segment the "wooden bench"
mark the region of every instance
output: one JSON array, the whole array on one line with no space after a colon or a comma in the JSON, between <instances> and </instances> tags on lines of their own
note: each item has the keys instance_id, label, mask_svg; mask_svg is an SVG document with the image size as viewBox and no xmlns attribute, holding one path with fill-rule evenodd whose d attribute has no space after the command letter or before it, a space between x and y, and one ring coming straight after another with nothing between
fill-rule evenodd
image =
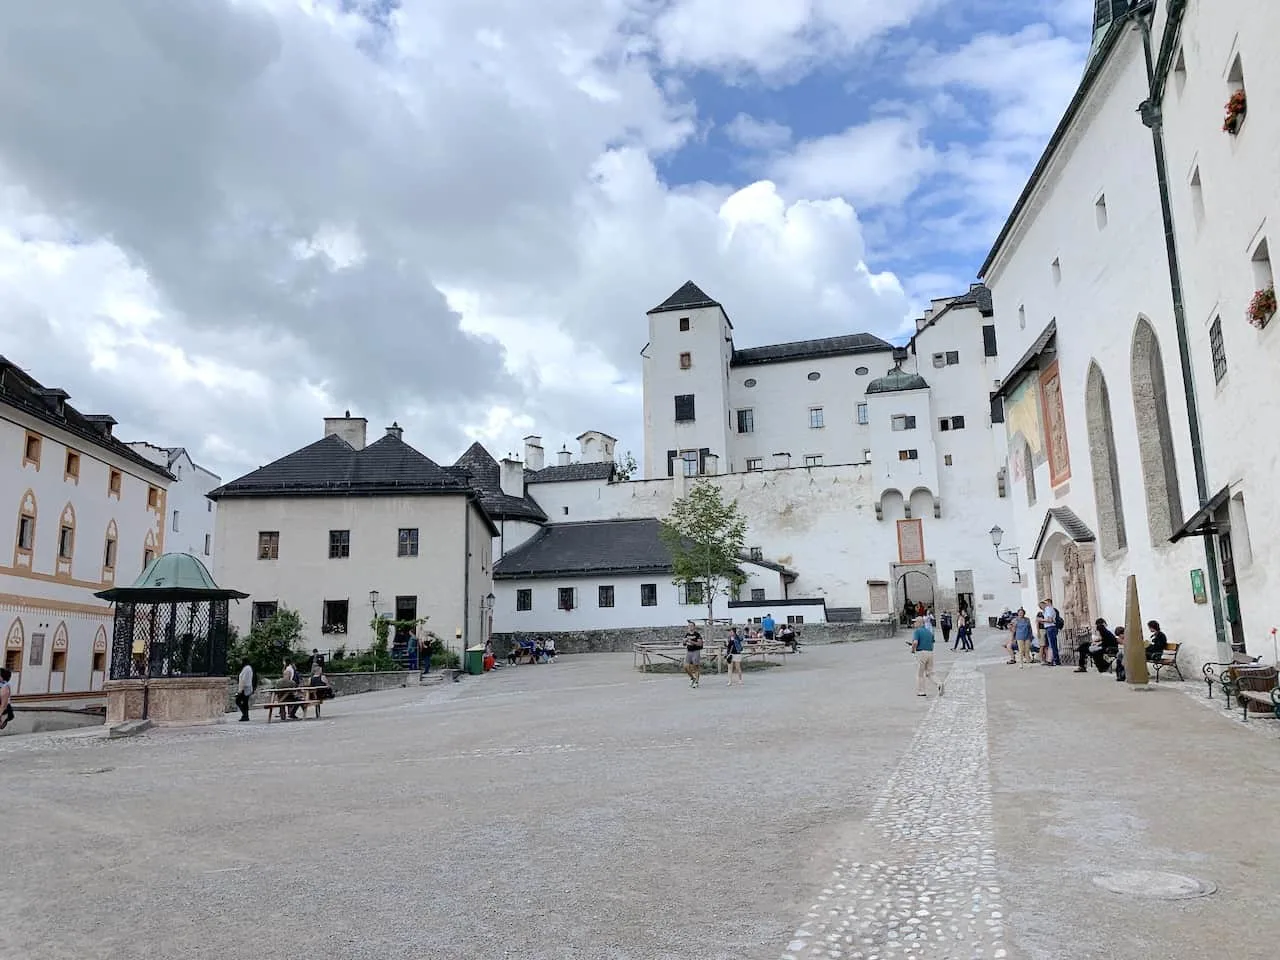
<instances>
[{"instance_id":1,"label":"wooden bench","mask_svg":"<svg viewBox=\"0 0 1280 960\"><path fill-rule=\"evenodd\" d=\"M1228 694L1228 708L1232 699L1243 709L1243 720L1247 722L1251 706L1255 712L1264 712L1257 707L1268 708L1280 718L1280 691L1277 687L1278 670L1273 666L1248 664L1234 666L1228 669L1223 685Z\"/></svg>"},{"instance_id":2,"label":"wooden bench","mask_svg":"<svg viewBox=\"0 0 1280 960\"><path fill-rule=\"evenodd\" d=\"M1231 668L1259 663L1260 657L1251 657L1243 653L1234 653L1231 661L1207 663L1201 668L1207 687L1207 698L1212 699L1215 686L1222 687L1225 697L1229 700L1226 681Z\"/></svg>"},{"instance_id":3,"label":"wooden bench","mask_svg":"<svg viewBox=\"0 0 1280 960\"><path fill-rule=\"evenodd\" d=\"M1244 719L1247 723L1250 703L1256 703L1271 708L1277 718L1280 719L1280 688L1274 688L1268 692L1245 690L1239 691L1239 696L1243 702L1244 712Z\"/></svg>"},{"instance_id":4,"label":"wooden bench","mask_svg":"<svg viewBox=\"0 0 1280 960\"><path fill-rule=\"evenodd\" d=\"M331 693L331 686L301 686L294 688L274 688L268 692L268 701L262 705L267 711L267 720L269 724L275 715L273 711L280 710L282 719L285 710L292 712L301 707L305 720L307 708L311 706L314 710L314 718L319 719L321 704L326 697L324 693Z\"/></svg>"},{"instance_id":5,"label":"wooden bench","mask_svg":"<svg viewBox=\"0 0 1280 960\"><path fill-rule=\"evenodd\" d=\"M1180 681L1185 679L1182 674L1177 659L1181 644L1170 641L1162 652L1161 659L1156 661L1148 661L1148 669L1153 671L1156 682L1160 682L1162 672L1171 671L1175 673Z\"/></svg>"}]
</instances>

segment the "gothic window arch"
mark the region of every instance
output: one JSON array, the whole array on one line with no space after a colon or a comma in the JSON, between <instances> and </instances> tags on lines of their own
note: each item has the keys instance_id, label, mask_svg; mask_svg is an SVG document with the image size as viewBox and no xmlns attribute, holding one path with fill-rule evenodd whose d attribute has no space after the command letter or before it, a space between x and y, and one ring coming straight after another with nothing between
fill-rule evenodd
<instances>
[{"instance_id":1,"label":"gothic window arch","mask_svg":"<svg viewBox=\"0 0 1280 960\"><path fill-rule=\"evenodd\" d=\"M58 576L70 577L72 573L72 568L75 546L76 518L74 506L69 502L64 507L60 516L55 563L55 571Z\"/></svg>"},{"instance_id":2,"label":"gothic window arch","mask_svg":"<svg viewBox=\"0 0 1280 960\"><path fill-rule=\"evenodd\" d=\"M1029 444L1024 444L1022 451L1027 501L1029 506L1034 506L1037 499L1035 476L1035 463L1033 454Z\"/></svg>"},{"instance_id":3,"label":"gothic window arch","mask_svg":"<svg viewBox=\"0 0 1280 960\"><path fill-rule=\"evenodd\" d=\"M1169 413L1162 355L1155 329L1146 318L1139 316L1133 339L1131 359L1131 380L1149 528L1153 545L1165 545L1183 519L1176 463L1176 455Z\"/></svg>"},{"instance_id":4,"label":"gothic window arch","mask_svg":"<svg viewBox=\"0 0 1280 960\"><path fill-rule=\"evenodd\" d=\"M18 568L32 569L36 535L38 511L36 499L33 490L27 489L21 498L15 533L13 567Z\"/></svg>"},{"instance_id":5,"label":"gothic window arch","mask_svg":"<svg viewBox=\"0 0 1280 960\"><path fill-rule=\"evenodd\" d=\"M104 542L103 564L101 578L102 583L113 583L115 578L115 572L118 562L118 528L115 520L111 519L107 526Z\"/></svg>"},{"instance_id":6,"label":"gothic window arch","mask_svg":"<svg viewBox=\"0 0 1280 960\"><path fill-rule=\"evenodd\" d=\"M1099 365L1093 361L1088 372L1086 388L1086 417L1095 501L1098 520L1102 555L1110 557L1128 548L1111 408L1106 379Z\"/></svg>"},{"instance_id":7,"label":"gothic window arch","mask_svg":"<svg viewBox=\"0 0 1280 960\"><path fill-rule=\"evenodd\" d=\"M157 546L154 531L148 529L144 543L143 562L143 569L144 571L157 556Z\"/></svg>"}]
</instances>

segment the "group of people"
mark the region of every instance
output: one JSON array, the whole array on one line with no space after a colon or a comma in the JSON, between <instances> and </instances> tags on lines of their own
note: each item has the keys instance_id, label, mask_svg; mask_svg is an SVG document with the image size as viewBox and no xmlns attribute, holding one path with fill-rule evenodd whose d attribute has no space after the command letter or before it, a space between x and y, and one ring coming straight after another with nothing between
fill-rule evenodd
<instances>
[{"instance_id":1,"label":"group of people","mask_svg":"<svg viewBox=\"0 0 1280 960\"><path fill-rule=\"evenodd\" d=\"M792 652L798 652L799 638L792 625L786 622L779 629L771 615L767 614L761 620L758 628L745 633L736 625L731 626L725 639L723 650L728 668L728 687L744 685L743 657L747 644L777 640L787 645ZM704 646L702 634L691 620L684 636L685 655L684 670L690 681L690 688L699 688L701 671L701 657Z\"/></svg>"},{"instance_id":2,"label":"group of people","mask_svg":"<svg viewBox=\"0 0 1280 960\"><path fill-rule=\"evenodd\" d=\"M274 689L286 691L280 695L279 719L289 719L297 719L299 707L305 710L306 704L298 690L303 686L297 666L290 660L282 663L282 675ZM240 722L248 722L250 702L257 684L254 670L249 660L244 659L237 680L236 705L241 710ZM309 664L310 676L306 683L307 687L320 688L315 695L316 699L323 700L333 698L333 692L324 670L324 660L317 650L313 650Z\"/></svg>"},{"instance_id":3,"label":"group of people","mask_svg":"<svg viewBox=\"0 0 1280 960\"><path fill-rule=\"evenodd\" d=\"M556 649L554 637L537 637L531 640L521 640L514 643L508 652L507 657L507 665L515 665L523 657L529 657L529 664L548 663L554 662L556 658ZM487 654L492 651L492 640L487 646Z\"/></svg>"},{"instance_id":4,"label":"group of people","mask_svg":"<svg viewBox=\"0 0 1280 960\"><path fill-rule=\"evenodd\" d=\"M1008 664L1033 664L1038 660L1044 666L1060 666L1059 636L1065 621L1051 598L1046 597L1039 604L1034 620L1020 607L1009 623ZM1125 641L1125 628L1121 625L1112 632L1104 618L1098 618L1094 625L1094 634L1081 639L1077 647L1077 666L1075 672L1086 673L1091 659L1098 673L1114 672L1118 681L1125 680L1124 660L1120 653ZM1147 622L1150 637L1145 647L1145 659L1149 662L1160 662L1168 645L1168 639L1157 620Z\"/></svg>"},{"instance_id":5,"label":"group of people","mask_svg":"<svg viewBox=\"0 0 1280 960\"><path fill-rule=\"evenodd\" d=\"M949 610L944 610L940 617L935 620L932 610L921 602L916 605L912 616L907 621L913 628L923 625L931 631L942 630L944 646L952 642L953 629L955 633L953 650L974 651L972 635L973 629L972 619L967 608L962 605L958 615L954 618Z\"/></svg>"}]
</instances>

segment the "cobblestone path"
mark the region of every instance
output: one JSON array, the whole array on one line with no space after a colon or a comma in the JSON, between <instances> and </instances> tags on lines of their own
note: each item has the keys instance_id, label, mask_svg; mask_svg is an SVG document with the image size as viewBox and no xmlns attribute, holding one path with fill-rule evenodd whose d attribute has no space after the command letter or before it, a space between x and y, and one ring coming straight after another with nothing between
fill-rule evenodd
<instances>
[{"instance_id":1,"label":"cobblestone path","mask_svg":"<svg viewBox=\"0 0 1280 960\"><path fill-rule=\"evenodd\" d=\"M1006 957L1002 892L997 875L992 825L984 678L971 663L961 662L950 672L944 697L934 701L911 745L872 811L868 835L859 844L858 858L841 858L782 955L784 960L983 960Z\"/></svg>"}]
</instances>

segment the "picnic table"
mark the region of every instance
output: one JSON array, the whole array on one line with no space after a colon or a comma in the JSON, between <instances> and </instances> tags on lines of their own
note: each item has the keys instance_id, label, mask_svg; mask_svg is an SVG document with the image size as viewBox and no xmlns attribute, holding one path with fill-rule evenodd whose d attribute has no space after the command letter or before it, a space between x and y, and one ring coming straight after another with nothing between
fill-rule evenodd
<instances>
[{"instance_id":1,"label":"picnic table","mask_svg":"<svg viewBox=\"0 0 1280 960\"><path fill-rule=\"evenodd\" d=\"M650 641L639 641L633 644L633 667L638 667L645 672L652 666L668 663L683 666L687 652L684 641L654 640ZM754 656L763 661L771 656L779 656L783 665L787 655L795 651L780 640L745 640L742 656L744 661ZM715 663L717 673L723 673L727 662L723 641L714 641L709 645L704 640L703 657Z\"/></svg>"},{"instance_id":2,"label":"picnic table","mask_svg":"<svg viewBox=\"0 0 1280 960\"><path fill-rule=\"evenodd\" d=\"M267 722L272 722L274 710L280 710L280 719L284 719L286 709L292 714L300 707L305 720L307 708L313 707L315 720L320 717L320 707L323 700L329 699L332 693L332 688L326 684L316 686L278 687L268 691L267 702L261 705L267 710Z\"/></svg>"}]
</instances>

